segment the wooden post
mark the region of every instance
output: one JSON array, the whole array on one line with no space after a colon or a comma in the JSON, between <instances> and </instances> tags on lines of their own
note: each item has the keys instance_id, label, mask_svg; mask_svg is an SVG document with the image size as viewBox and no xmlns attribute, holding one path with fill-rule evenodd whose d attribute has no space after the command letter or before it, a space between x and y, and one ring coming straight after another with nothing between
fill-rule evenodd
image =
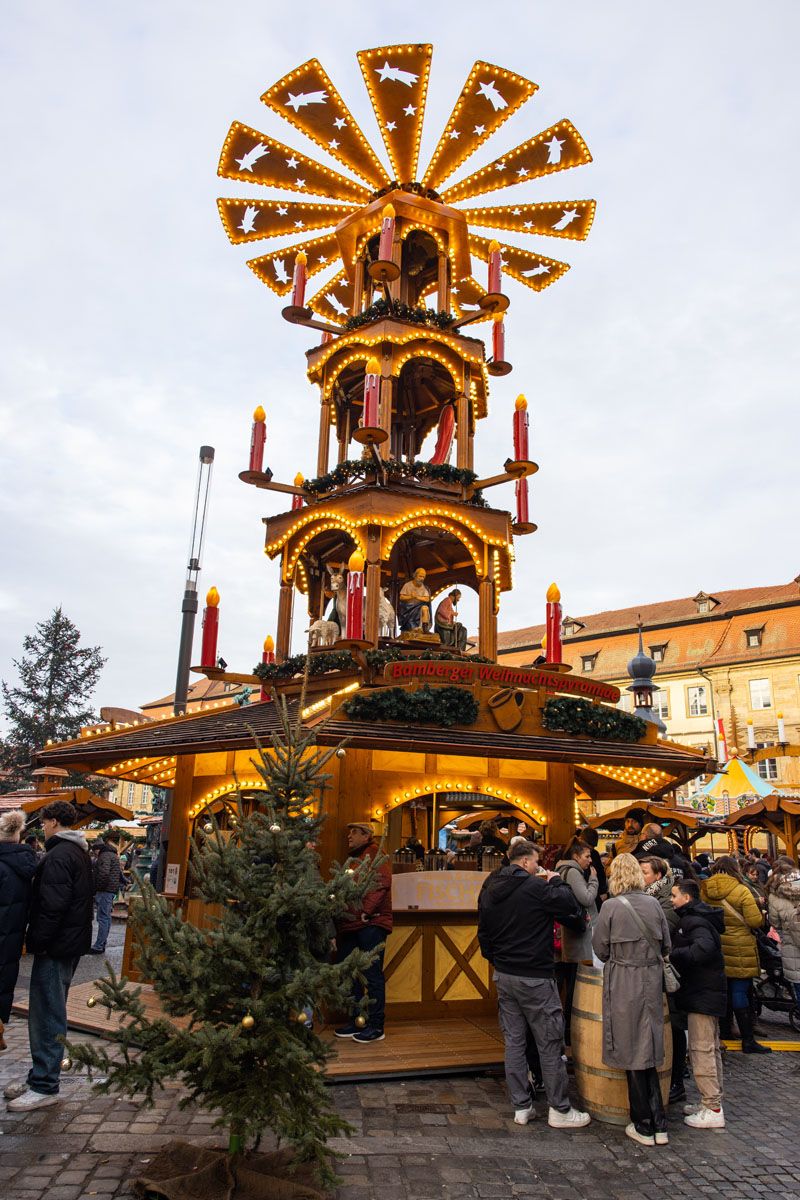
<instances>
[{"instance_id":1,"label":"wooden post","mask_svg":"<svg viewBox=\"0 0 800 1200\"><path fill-rule=\"evenodd\" d=\"M166 858L167 867L166 880L169 880L169 864L179 865L180 869L179 884L177 893L170 893L183 896L186 885L190 829L189 810L193 801L195 755L178 756L176 767L170 817L169 839Z\"/></svg>"},{"instance_id":2,"label":"wooden post","mask_svg":"<svg viewBox=\"0 0 800 1200\"><path fill-rule=\"evenodd\" d=\"M362 256L357 261L355 265L353 297L353 301L351 311L351 316L357 316L363 311L364 287L364 260Z\"/></svg>"},{"instance_id":3,"label":"wooden post","mask_svg":"<svg viewBox=\"0 0 800 1200\"><path fill-rule=\"evenodd\" d=\"M462 391L456 398L456 429L457 465L459 469L466 469L469 461L469 402L466 394Z\"/></svg>"},{"instance_id":4,"label":"wooden post","mask_svg":"<svg viewBox=\"0 0 800 1200\"><path fill-rule=\"evenodd\" d=\"M547 764L547 780L545 812L548 821L546 839L547 843L567 843L575 830L575 810L574 767L570 764L555 763L551 762Z\"/></svg>"},{"instance_id":5,"label":"wooden post","mask_svg":"<svg viewBox=\"0 0 800 1200\"><path fill-rule=\"evenodd\" d=\"M381 543L380 530L377 526L369 526L367 537L367 553L365 579L366 592L365 639L377 647L379 633L379 611L381 572L380 561L380 547Z\"/></svg>"},{"instance_id":6,"label":"wooden post","mask_svg":"<svg viewBox=\"0 0 800 1200\"><path fill-rule=\"evenodd\" d=\"M479 654L484 657L495 659L497 640L496 617L494 610L494 582L489 576L480 580L479 585Z\"/></svg>"},{"instance_id":7,"label":"wooden post","mask_svg":"<svg viewBox=\"0 0 800 1200\"><path fill-rule=\"evenodd\" d=\"M288 582L281 580L279 595L276 642L276 662L281 663L289 657L291 650L291 642L294 590L293 581Z\"/></svg>"},{"instance_id":8,"label":"wooden post","mask_svg":"<svg viewBox=\"0 0 800 1200\"><path fill-rule=\"evenodd\" d=\"M439 310L449 312L450 306L449 267L449 262L447 254L443 251L439 251L438 258L438 282L437 301Z\"/></svg>"},{"instance_id":9,"label":"wooden post","mask_svg":"<svg viewBox=\"0 0 800 1200\"><path fill-rule=\"evenodd\" d=\"M379 453L385 460L391 456L391 439L394 381L391 374L392 364L391 355L385 355L383 359L382 374L380 386L380 398L379 423L389 436L379 447Z\"/></svg>"},{"instance_id":10,"label":"wooden post","mask_svg":"<svg viewBox=\"0 0 800 1200\"><path fill-rule=\"evenodd\" d=\"M331 423L331 405L330 398L323 398L321 402L317 468L317 476L327 475L329 463L330 431Z\"/></svg>"}]
</instances>

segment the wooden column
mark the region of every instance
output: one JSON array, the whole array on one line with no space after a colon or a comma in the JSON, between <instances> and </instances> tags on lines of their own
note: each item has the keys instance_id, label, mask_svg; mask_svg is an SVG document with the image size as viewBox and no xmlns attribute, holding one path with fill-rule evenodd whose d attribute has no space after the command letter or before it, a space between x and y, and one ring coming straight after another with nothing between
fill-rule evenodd
<instances>
[{"instance_id":1,"label":"wooden column","mask_svg":"<svg viewBox=\"0 0 800 1200\"><path fill-rule=\"evenodd\" d=\"M460 470L468 467L470 450L469 449L469 402L466 394L462 392L456 397L456 432L457 466Z\"/></svg>"},{"instance_id":2,"label":"wooden column","mask_svg":"<svg viewBox=\"0 0 800 1200\"><path fill-rule=\"evenodd\" d=\"M492 659L496 659L497 635L497 624L494 609L494 582L489 576L480 580L479 585L479 655Z\"/></svg>"},{"instance_id":3,"label":"wooden column","mask_svg":"<svg viewBox=\"0 0 800 1200\"><path fill-rule=\"evenodd\" d=\"M547 777L546 800L544 807L544 814L548 819L545 841L549 843L567 843L575 830L575 796L574 769L571 764L547 763Z\"/></svg>"},{"instance_id":4,"label":"wooden column","mask_svg":"<svg viewBox=\"0 0 800 1200\"><path fill-rule=\"evenodd\" d=\"M353 299L351 315L356 316L360 314L363 310L364 288L364 257L358 259L355 265Z\"/></svg>"},{"instance_id":5,"label":"wooden column","mask_svg":"<svg viewBox=\"0 0 800 1200\"><path fill-rule=\"evenodd\" d=\"M331 417L331 400L323 398L321 403L318 450L317 471L318 476L328 473L329 461Z\"/></svg>"},{"instance_id":6,"label":"wooden column","mask_svg":"<svg viewBox=\"0 0 800 1200\"><path fill-rule=\"evenodd\" d=\"M280 663L290 656L294 592L293 582L287 582L282 579L279 590L276 642L276 661Z\"/></svg>"},{"instance_id":7,"label":"wooden column","mask_svg":"<svg viewBox=\"0 0 800 1200\"><path fill-rule=\"evenodd\" d=\"M351 410L348 404L342 408L341 418L341 422L339 430L339 445L338 462L341 463L347 459L350 439L351 419Z\"/></svg>"},{"instance_id":8,"label":"wooden column","mask_svg":"<svg viewBox=\"0 0 800 1200\"><path fill-rule=\"evenodd\" d=\"M391 373L392 369L391 348L388 354L384 354L382 365L382 376L380 384L380 397L379 420L380 427L384 429L389 436L378 448L382 459L388 459L391 455L391 444L392 412L394 392L394 381Z\"/></svg>"},{"instance_id":9,"label":"wooden column","mask_svg":"<svg viewBox=\"0 0 800 1200\"><path fill-rule=\"evenodd\" d=\"M380 558L381 536L379 527L369 526L367 536L367 553L365 579L366 595L365 626L365 639L377 647L379 632L379 622L378 613L379 609L381 573Z\"/></svg>"},{"instance_id":10,"label":"wooden column","mask_svg":"<svg viewBox=\"0 0 800 1200\"><path fill-rule=\"evenodd\" d=\"M320 839L319 848L322 871L327 871L332 860L342 861L348 855L345 826L349 821L368 821L372 814L372 751L355 749L347 746L343 758L333 758L330 765L333 769L329 787L324 794L323 804L326 816Z\"/></svg>"},{"instance_id":11,"label":"wooden column","mask_svg":"<svg viewBox=\"0 0 800 1200\"><path fill-rule=\"evenodd\" d=\"M448 255L441 250L438 255L438 282L437 301L439 310L449 312L450 306L449 265Z\"/></svg>"}]
</instances>

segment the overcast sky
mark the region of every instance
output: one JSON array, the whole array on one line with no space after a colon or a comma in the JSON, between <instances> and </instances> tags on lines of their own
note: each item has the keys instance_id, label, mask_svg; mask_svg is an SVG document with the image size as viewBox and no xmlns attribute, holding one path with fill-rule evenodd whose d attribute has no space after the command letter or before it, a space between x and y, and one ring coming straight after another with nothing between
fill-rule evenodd
<instances>
[{"instance_id":1,"label":"overcast sky","mask_svg":"<svg viewBox=\"0 0 800 1200\"><path fill-rule=\"evenodd\" d=\"M198 446L207 441L217 452L201 595L213 582L222 594L220 650L233 669L250 670L276 617L277 567L264 558L262 516L281 509L279 498L241 485L236 474L247 465L251 410L260 402L268 412L267 461L279 479L314 474L318 402L303 373L309 334L281 322L279 301L242 265L253 249L230 247L216 215L215 196L248 192L215 176L219 151L231 119L240 119L316 156L319 152L260 104L259 95L291 68L317 55L382 154L354 52L389 42L430 41L435 45L423 153L430 152L473 61L480 57L526 75L541 89L465 167L464 174L566 115L583 133L595 162L529 185L526 200L597 198L598 215L587 244L538 239L534 247L573 264L567 277L539 296L511 283L506 347L515 371L493 384L489 417L478 430L478 470L493 472L510 451L513 399L521 389L529 396L535 476L530 507L540 532L518 542L514 592L501 599L501 629L540 621L547 584L556 579L571 615L713 590L789 581L798 571L798 252L797 53L800 13L796 0L764 3L618 0L437 6L412 0L401 5L137 0L137 4L6 0L0 44L0 124L3 146L0 360L0 676L9 680L22 637L58 604L110 658L95 701L132 707L172 690ZM510 486L492 494L505 507L514 503ZM474 602L463 606L474 629Z\"/></svg>"}]
</instances>

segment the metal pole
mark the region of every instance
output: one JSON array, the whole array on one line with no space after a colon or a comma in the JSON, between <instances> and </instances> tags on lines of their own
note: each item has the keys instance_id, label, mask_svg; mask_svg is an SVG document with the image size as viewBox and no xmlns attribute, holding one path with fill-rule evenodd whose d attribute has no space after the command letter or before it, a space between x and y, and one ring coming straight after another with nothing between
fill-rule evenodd
<instances>
[{"instance_id":1,"label":"metal pole","mask_svg":"<svg viewBox=\"0 0 800 1200\"><path fill-rule=\"evenodd\" d=\"M174 715L180 715L186 711L195 621L198 610L197 583L201 562L210 493L211 475L215 452L213 447L201 446L199 457L199 465L194 504L190 547L186 581L182 607L182 620L174 701Z\"/></svg>"}]
</instances>

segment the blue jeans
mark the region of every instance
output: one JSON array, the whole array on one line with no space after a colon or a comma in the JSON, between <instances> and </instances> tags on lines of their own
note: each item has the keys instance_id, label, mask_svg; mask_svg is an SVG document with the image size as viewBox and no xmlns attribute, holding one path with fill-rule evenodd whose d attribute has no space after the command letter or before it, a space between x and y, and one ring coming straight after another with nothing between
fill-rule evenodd
<instances>
[{"instance_id":1,"label":"blue jeans","mask_svg":"<svg viewBox=\"0 0 800 1200\"><path fill-rule=\"evenodd\" d=\"M93 948L104 952L111 927L113 903L115 892L98 892L95 896L96 913L98 930Z\"/></svg>"},{"instance_id":2,"label":"blue jeans","mask_svg":"<svg viewBox=\"0 0 800 1200\"><path fill-rule=\"evenodd\" d=\"M70 985L80 957L61 959L37 953L34 958L29 991L29 1014L28 1021L30 1050L33 1064L27 1078L28 1088L45 1096L58 1094L64 1047L58 1037L65 1037L67 1030L66 1003Z\"/></svg>"},{"instance_id":3,"label":"blue jeans","mask_svg":"<svg viewBox=\"0 0 800 1200\"><path fill-rule=\"evenodd\" d=\"M749 1008L749 994L750 986L752 981L748 979L728 978L727 982L732 1009L745 1009Z\"/></svg>"},{"instance_id":4,"label":"blue jeans","mask_svg":"<svg viewBox=\"0 0 800 1200\"><path fill-rule=\"evenodd\" d=\"M344 932L338 935L339 961L343 960L355 949L369 951L378 950L379 952L364 973L369 1004L367 1023L367 1027L383 1031L385 1018L385 981L383 971L383 964L385 945L387 934L383 928L366 924L362 929ZM354 1010L361 1002L364 992L364 986L358 978L353 981L353 994Z\"/></svg>"}]
</instances>

